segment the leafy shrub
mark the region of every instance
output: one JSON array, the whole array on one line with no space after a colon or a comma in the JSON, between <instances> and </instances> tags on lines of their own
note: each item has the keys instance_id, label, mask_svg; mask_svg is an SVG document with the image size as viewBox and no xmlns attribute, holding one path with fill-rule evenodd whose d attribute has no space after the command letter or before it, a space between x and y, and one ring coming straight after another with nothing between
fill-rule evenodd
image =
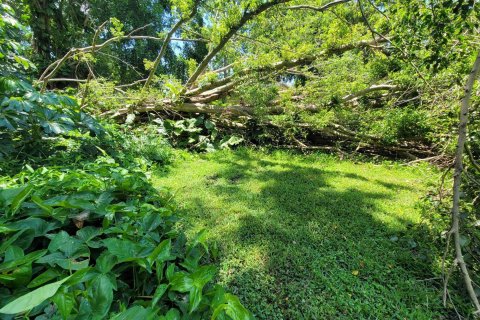
<instances>
[{"instance_id":1,"label":"leafy shrub","mask_svg":"<svg viewBox=\"0 0 480 320\"><path fill-rule=\"evenodd\" d=\"M102 127L90 116L80 111L76 101L68 96L60 95L51 92L45 93L41 93L37 91L26 81L16 78L5 77L0 79L0 137L6 141L13 147L39 141L45 136L49 136L63 134L73 130L78 130L89 131L93 134L100 135L103 133Z\"/></svg>"},{"instance_id":2,"label":"leafy shrub","mask_svg":"<svg viewBox=\"0 0 480 320\"><path fill-rule=\"evenodd\" d=\"M221 136L216 127L215 123L203 116L176 121L172 120L164 120L166 121L157 120L161 127L164 133L169 139L173 146L183 148L200 151L212 151L218 149L225 149L237 145L243 141L244 139L233 135Z\"/></svg>"},{"instance_id":3,"label":"leafy shrub","mask_svg":"<svg viewBox=\"0 0 480 320\"><path fill-rule=\"evenodd\" d=\"M38 143L44 137L63 134L73 130L89 131L94 134L98 135L103 133L101 126L91 117L80 110L75 100L65 95L58 95L52 92L42 93L34 89L27 77L27 71L36 67L22 55L28 50L26 35L29 30L15 19L13 9L5 4L0 4L0 138L3 146L0 150L0 157L19 147L23 148L32 143Z\"/></svg>"},{"instance_id":4,"label":"leafy shrub","mask_svg":"<svg viewBox=\"0 0 480 320\"><path fill-rule=\"evenodd\" d=\"M138 158L144 158L147 162L162 165L170 163L173 156L173 152L172 148L164 136L164 132L155 125L144 125L134 128L127 126L107 126L106 130L111 137L109 141L100 141L102 149L104 146L109 148L108 154L112 155L122 163L127 163Z\"/></svg>"},{"instance_id":5,"label":"leafy shrub","mask_svg":"<svg viewBox=\"0 0 480 320\"><path fill-rule=\"evenodd\" d=\"M0 77L3 77L22 74L24 72L31 69L35 69L35 67L24 55L28 49L25 40L26 36L29 32L28 28L21 24L15 17L15 12L10 6L5 3L0 3Z\"/></svg>"},{"instance_id":6,"label":"leafy shrub","mask_svg":"<svg viewBox=\"0 0 480 320\"><path fill-rule=\"evenodd\" d=\"M168 200L172 197L166 193L160 194L152 187L140 166L121 167L110 157L101 157L97 161L86 164L82 170L40 168L35 170L29 167L12 178L4 178L0 190L0 207L3 213L0 217L0 232L2 239L0 250L0 307L0 314L24 314L45 319L101 319L109 316L118 319L130 319L133 315L161 319L203 319L209 315L219 319L249 319L249 314L235 297L226 293L219 287L205 287L215 276L215 267L201 264L201 260L208 252L203 232L188 243L173 227L176 219L174 206Z\"/></svg>"},{"instance_id":7,"label":"leafy shrub","mask_svg":"<svg viewBox=\"0 0 480 320\"><path fill-rule=\"evenodd\" d=\"M431 131L431 127L429 121L429 117L426 112L412 108L406 108L387 110L380 110L371 116L376 115L383 118L379 121L365 121L365 126L372 126L369 132L381 137L385 143L390 143L407 140L414 141L427 141Z\"/></svg>"}]
</instances>

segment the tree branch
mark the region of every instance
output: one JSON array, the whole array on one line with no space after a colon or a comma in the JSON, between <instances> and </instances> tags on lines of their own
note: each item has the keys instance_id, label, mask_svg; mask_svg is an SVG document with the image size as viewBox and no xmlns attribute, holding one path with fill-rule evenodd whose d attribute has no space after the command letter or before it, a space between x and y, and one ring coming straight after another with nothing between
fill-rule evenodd
<instances>
[{"instance_id":1,"label":"tree branch","mask_svg":"<svg viewBox=\"0 0 480 320\"><path fill-rule=\"evenodd\" d=\"M205 57L199 64L194 72L186 82L186 87L190 86L194 83L207 67L209 63L215 56L228 42L235 34L239 30L250 20L260 14L274 6L291 1L292 0L274 0L260 5L254 10L245 12L237 23L232 26L227 33L223 36L218 44L212 49L209 52Z\"/></svg>"},{"instance_id":2,"label":"tree branch","mask_svg":"<svg viewBox=\"0 0 480 320\"><path fill-rule=\"evenodd\" d=\"M312 5L302 5L290 6L285 9L291 10L295 10L304 9L312 10L320 12L326 11L328 9L339 4L350 2L352 0L337 0L326 4L320 7L310 6Z\"/></svg>"},{"instance_id":3,"label":"tree branch","mask_svg":"<svg viewBox=\"0 0 480 320\"><path fill-rule=\"evenodd\" d=\"M369 93L377 91L395 91L399 89L399 87L395 85L383 84L379 84L381 85L373 85L367 88L345 96L342 98L342 102L347 102L358 98L364 96Z\"/></svg>"},{"instance_id":4,"label":"tree branch","mask_svg":"<svg viewBox=\"0 0 480 320\"><path fill-rule=\"evenodd\" d=\"M479 317L480 311L480 304L475 292L469 272L463 257L460 235L460 197L461 183L463 168L463 156L467 134L467 126L472 92L474 83L480 70L480 50L470 73L464 89L465 94L462 100L461 105L459 119L459 127L458 138L455 156L454 169L453 197L452 212L452 227L450 231L454 238L454 244L456 256L455 260L458 264L462 272L467 291L472 302L474 304L475 310L474 314Z\"/></svg>"},{"instance_id":5,"label":"tree branch","mask_svg":"<svg viewBox=\"0 0 480 320\"><path fill-rule=\"evenodd\" d=\"M166 35L159 53L154 61L153 66L146 81L144 85L144 89L150 85L152 80L159 65L164 55L172 37L179 28L186 22L193 18L197 11L197 8L199 1L195 1L193 5L192 12L186 17L180 19L172 28Z\"/></svg>"}]
</instances>

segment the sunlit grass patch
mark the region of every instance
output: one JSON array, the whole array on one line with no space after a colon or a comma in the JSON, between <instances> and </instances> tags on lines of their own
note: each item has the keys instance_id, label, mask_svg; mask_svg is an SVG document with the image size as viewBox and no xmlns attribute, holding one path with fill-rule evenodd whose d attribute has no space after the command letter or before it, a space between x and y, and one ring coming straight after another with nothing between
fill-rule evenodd
<instances>
[{"instance_id":1,"label":"sunlit grass patch","mask_svg":"<svg viewBox=\"0 0 480 320\"><path fill-rule=\"evenodd\" d=\"M283 152L268 153L246 150L187 157L172 166L168 172L159 172L155 180L155 184L176 190L181 189L176 199L183 209L184 215L181 226L189 235L205 227L209 232L209 240L218 242L219 248L217 281L236 293L246 305L260 319L402 318L429 319L438 317L442 310L439 289L434 282L423 281L438 272L436 262L423 255L430 244L415 228L422 220L416 204L425 193L428 184L438 176L434 169L424 166L413 168L390 164L356 163L321 154L304 157Z\"/></svg>"}]
</instances>

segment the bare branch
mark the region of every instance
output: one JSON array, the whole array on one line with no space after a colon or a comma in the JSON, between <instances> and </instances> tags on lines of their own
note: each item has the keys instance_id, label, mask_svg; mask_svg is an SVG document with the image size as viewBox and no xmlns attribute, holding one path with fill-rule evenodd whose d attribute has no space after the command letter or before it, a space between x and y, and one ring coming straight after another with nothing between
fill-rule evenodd
<instances>
[{"instance_id":1,"label":"bare branch","mask_svg":"<svg viewBox=\"0 0 480 320\"><path fill-rule=\"evenodd\" d=\"M399 87L395 85L385 84L382 84L378 85L373 85L365 89L356 92L345 96L341 99L343 101L341 102L346 102L351 101L363 96L372 92L379 91L395 91L399 89Z\"/></svg>"},{"instance_id":2,"label":"bare branch","mask_svg":"<svg viewBox=\"0 0 480 320\"><path fill-rule=\"evenodd\" d=\"M267 10L274 6L291 1L292 0L273 0L273 1L262 4L258 6L255 10L251 11L246 11L237 23L232 26L227 33L223 36L218 44L212 49L209 52L205 58L200 62L198 66L194 72L187 81L186 86L187 87L193 84L203 72L207 67L209 63L213 58L228 42L248 21Z\"/></svg>"},{"instance_id":3,"label":"bare branch","mask_svg":"<svg viewBox=\"0 0 480 320\"><path fill-rule=\"evenodd\" d=\"M462 272L467 291L475 308L474 313L477 317L480 313L480 303L476 295L468 269L463 257L460 234L460 194L463 166L463 156L466 140L469 111L473 86L480 70L480 52L478 52L476 59L469 76L464 89L465 94L461 102L458 138L455 156L453 193L452 216L452 227L450 231L454 238L454 244L456 255L455 259L459 266Z\"/></svg>"},{"instance_id":4,"label":"bare branch","mask_svg":"<svg viewBox=\"0 0 480 320\"><path fill-rule=\"evenodd\" d=\"M326 4L320 7L317 7L309 5L302 5L290 6L285 9L291 10L295 10L304 9L312 10L316 11L321 12L325 11L334 6L344 3L350 2L352 0L337 0Z\"/></svg>"},{"instance_id":5,"label":"bare branch","mask_svg":"<svg viewBox=\"0 0 480 320\"><path fill-rule=\"evenodd\" d=\"M179 28L186 22L193 18L197 12L197 8L199 1L195 1L193 5L192 12L186 17L180 19L172 28L166 35L163 43L159 53L154 61L153 66L145 83L143 88L147 88L150 84L161 61L164 55L172 37Z\"/></svg>"},{"instance_id":6,"label":"bare branch","mask_svg":"<svg viewBox=\"0 0 480 320\"><path fill-rule=\"evenodd\" d=\"M55 78L53 79L49 79L49 82L73 82L82 83L86 83L87 81L86 79L82 79L64 78Z\"/></svg>"}]
</instances>

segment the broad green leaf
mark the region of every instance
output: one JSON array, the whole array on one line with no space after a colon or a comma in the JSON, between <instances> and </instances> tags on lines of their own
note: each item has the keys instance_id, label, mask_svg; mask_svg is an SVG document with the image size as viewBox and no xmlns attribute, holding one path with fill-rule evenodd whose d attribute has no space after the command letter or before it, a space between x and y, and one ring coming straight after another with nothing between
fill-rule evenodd
<instances>
[{"instance_id":1,"label":"broad green leaf","mask_svg":"<svg viewBox=\"0 0 480 320\"><path fill-rule=\"evenodd\" d=\"M32 201L38 206L45 212L49 214L52 214L53 210L53 208L49 206L44 204L42 200L37 196L36 197L35 195L31 197Z\"/></svg>"},{"instance_id":2,"label":"broad green leaf","mask_svg":"<svg viewBox=\"0 0 480 320\"><path fill-rule=\"evenodd\" d=\"M171 243L171 239L167 239L163 241L162 241L147 258L147 260L150 264L151 266L155 261L162 262L167 261L170 257Z\"/></svg>"},{"instance_id":3,"label":"broad green leaf","mask_svg":"<svg viewBox=\"0 0 480 320\"><path fill-rule=\"evenodd\" d=\"M61 274L53 269L47 269L46 271L35 278L26 286L29 288L34 288L39 286L53 279L57 278L57 277Z\"/></svg>"},{"instance_id":4,"label":"broad green leaf","mask_svg":"<svg viewBox=\"0 0 480 320\"><path fill-rule=\"evenodd\" d=\"M169 310L164 317L161 317L160 320L179 320L181 319L181 315L178 309L173 308Z\"/></svg>"},{"instance_id":5,"label":"broad green leaf","mask_svg":"<svg viewBox=\"0 0 480 320\"><path fill-rule=\"evenodd\" d=\"M32 309L53 296L58 290L62 284L68 280L72 276L69 276L61 280L41 287L18 298L7 304L7 305L0 309L0 313L9 314L16 314L20 313L25 312Z\"/></svg>"},{"instance_id":6,"label":"broad green leaf","mask_svg":"<svg viewBox=\"0 0 480 320\"><path fill-rule=\"evenodd\" d=\"M101 245L100 241L90 241L93 239L103 234L103 232L101 228L97 228L89 226L87 226L77 231L77 238L81 239L83 242L87 244L87 246L94 248L99 248Z\"/></svg>"},{"instance_id":7,"label":"broad green leaf","mask_svg":"<svg viewBox=\"0 0 480 320\"><path fill-rule=\"evenodd\" d=\"M21 205L27 198L30 194L33 191L34 187L33 185L27 185L22 191L13 198L11 206L10 214L13 215L18 211Z\"/></svg>"},{"instance_id":8,"label":"broad green leaf","mask_svg":"<svg viewBox=\"0 0 480 320\"><path fill-rule=\"evenodd\" d=\"M50 252L60 251L64 253L68 257L79 257L77 256L88 257L89 255L89 251L88 247L84 244L82 240L76 238L71 236L66 232L62 230L53 237L48 247Z\"/></svg>"},{"instance_id":9,"label":"broad green leaf","mask_svg":"<svg viewBox=\"0 0 480 320\"><path fill-rule=\"evenodd\" d=\"M3 282L1 279L0 282L2 283L6 286L11 288L15 288L23 286L29 282L31 278L32 274L32 265L33 264L29 263L20 266L12 270L10 274L8 274L8 276L13 278L12 280L8 280L4 279Z\"/></svg>"},{"instance_id":10,"label":"broad green leaf","mask_svg":"<svg viewBox=\"0 0 480 320\"><path fill-rule=\"evenodd\" d=\"M75 305L75 298L73 294L74 293L70 293L65 290L60 289L53 297L52 300L55 304L59 311L63 319L67 319L68 317L71 313Z\"/></svg>"},{"instance_id":11,"label":"broad green leaf","mask_svg":"<svg viewBox=\"0 0 480 320\"><path fill-rule=\"evenodd\" d=\"M164 284L160 284L156 289L154 294L153 297L151 304L152 307L156 305L160 300L168 288L168 285Z\"/></svg>"},{"instance_id":12,"label":"broad green leaf","mask_svg":"<svg viewBox=\"0 0 480 320\"><path fill-rule=\"evenodd\" d=\"M212 280L215 275L217 269L213 266L203 266L198 269L198 270L191 274L191 278L195 286L201 288L207 283Z\"/></svg>"},{"instance_id":13,"label":"broad green leaf","mask_svg":"<svg viewBox=\"0 0 480 320\"><path fill-rule=\"evenodd\" d=\"M244 307L236 296L229 294L224 294L222 289L221 297L220 298L223 303L217 306L212 315L211 319L214 320L218 318L223 319L223 314L227 315L233 320L249 320L254 319L248 310Z\"/></svg>"},{"instance_id":14,"label":"broad green leaf","mask_svg":"<svg viewBox=\"0 0 480 320\"><path fill-rule=\"evenodd\" d=\"M30 218L20 220L10 224L11 227L16 228L20 230L30 229L34 231L33 234L34 237L44 236L49 232L58 228L60 224L56 222L48 222L42 219L33 217L28 217Z\"/></svg>"},{"instance_id":15,"label":"broad green leaf","mask_svg":"<svg viewBox=\"0 0 480 320\"><path fill-rule=\"evenodd\" d=\"M101 273L105 274L111 271L113 267L117 264L117 258L106 251L105 251L97 258L96 263L96 267Z\"/></svg>"},{"instance_id":16,"label":"broad green leaf","mask_svg":"<svg viewBox=\"0 0 480 320\"><path fill-rule=\"evenodd\" d=\"M108 238L103 241L103 242L107 248L108 252L113 255L117 256L120 261L126 261L134 259L140 257L140 252L142 251L142 247L140 245L129 240L124 239Z\"/></svg>"},{"instance_id":17,"label":"broad green leaf","mask_svg":"<svg viewBox=\"0 0 480 320\"><path fill-rule=\"evenodd\" d=\"M183 272L177 272L171 277L170 281L170 285L172 290L182 292L186 292L190 291L193 286L193 281L191 277L187 273Z\"/></svg>"},{"instance_id":18,"label":"broad green leaf","mask_svg":"<svg viewBox=\"0 0 480 320\"><path fill-rule=\"evenodd\" d=\"M12 189L8 189L0 191L0 202L4 202L4 206L5 205L9 206L7 212L8 216L13 216L19 209L21 205L27 198L33 190L34 186L30 184L17 188Z\"/></svg>"},{"instance_id":19,"label":"broad green leaf","mask_svg":"<svg viewBox=\"0 0 480 320\"><path fill-rule=\"evenodd\" d=\"M48 251L46 250L39 250L30 253L21 258L11 261L0 264L0 272L6 272L10 271L23 264L28 264L38 259L44 255Z\"/></svg>"},{"instance_id":20,"label":"broad green leaf","mask_svg":"<svg viewBox=\"0 0 480 320\"><path fill-rule=\"evenodd\" d=\"M9 238L8 240L4 241L0 247L0 254L1 254L6 251L6 249L20 237L26 230L21 230Z\"/></svg>"},{"instance_id":21,"label":"broad green leaf","mask_svg":"<svg viewBox=\"0 0 480 320\"><path fill-rule=\"evenodd\" d=\"M196 234L194 238L190 241L188 247L189 249L187 250L190 250L199 244L203 246L206 251L208 252L208 247L206 242L208 233L206 229L202 229L201 231Z\"/></svg>"},{"instance_id":22,"label":"broad green leaf","mask_svg":"<svg viewBox=\"0 0 480 320\"><path fill-rule=\"evenodd\" d=\"M21 258L24 257L24 251L19 247L14 245L10 245L12 246L8 247L5 253L5 256L3 261L6 262L13 261Z\"/></svg>"},{"instance_id":23,"label":"broad green leaf","mask_svg":"<svg viewBox=\"0 0 480 320\"><path fill-rule=\"evenodd\" d=\"M143 320L150 320L159 319L158 315L157 314L154 309L150 308L145 308L141 306L133 306L133 307L126 310L112 317L111 320L132 320L136 319Z\"/></svg>"},{"instance_id":24,"label":"broad green leaf","mask_svg":"<svg viewBox=\"0 0 480 320\"><path fill-rule=\"evenodd\" d=\"M166 276L167 280L171 281L173 279L175 267L175 264L171 263L173 264L169 264L166 271Z\"/></svg>"},{"instance_id":25,"label":"broad green leaf","mask_svg":"<svg viewBox=\"0 0 480 320\"><path fill-rule=\"evenodd\" d=\"M99 274L90 284L88 290L88 295L90 304L94 315L96 319L102 319L106 316L110 309L111 304L113 300L113 293L114 285L111 280L107 275L103 274Z\"/></svg>"},{"instance_id":26,"label":"broad green leaf","mask_svg":"<svg viewBox=\"0 0 480 320\"><path fill-rule=\"evenodd\" d=\"M196 286L195 286L190 290L189 295L189 312L191 313L197 309L202 299L202 289L204 288L200 288Z\"/></svg>"}]
</instances>

